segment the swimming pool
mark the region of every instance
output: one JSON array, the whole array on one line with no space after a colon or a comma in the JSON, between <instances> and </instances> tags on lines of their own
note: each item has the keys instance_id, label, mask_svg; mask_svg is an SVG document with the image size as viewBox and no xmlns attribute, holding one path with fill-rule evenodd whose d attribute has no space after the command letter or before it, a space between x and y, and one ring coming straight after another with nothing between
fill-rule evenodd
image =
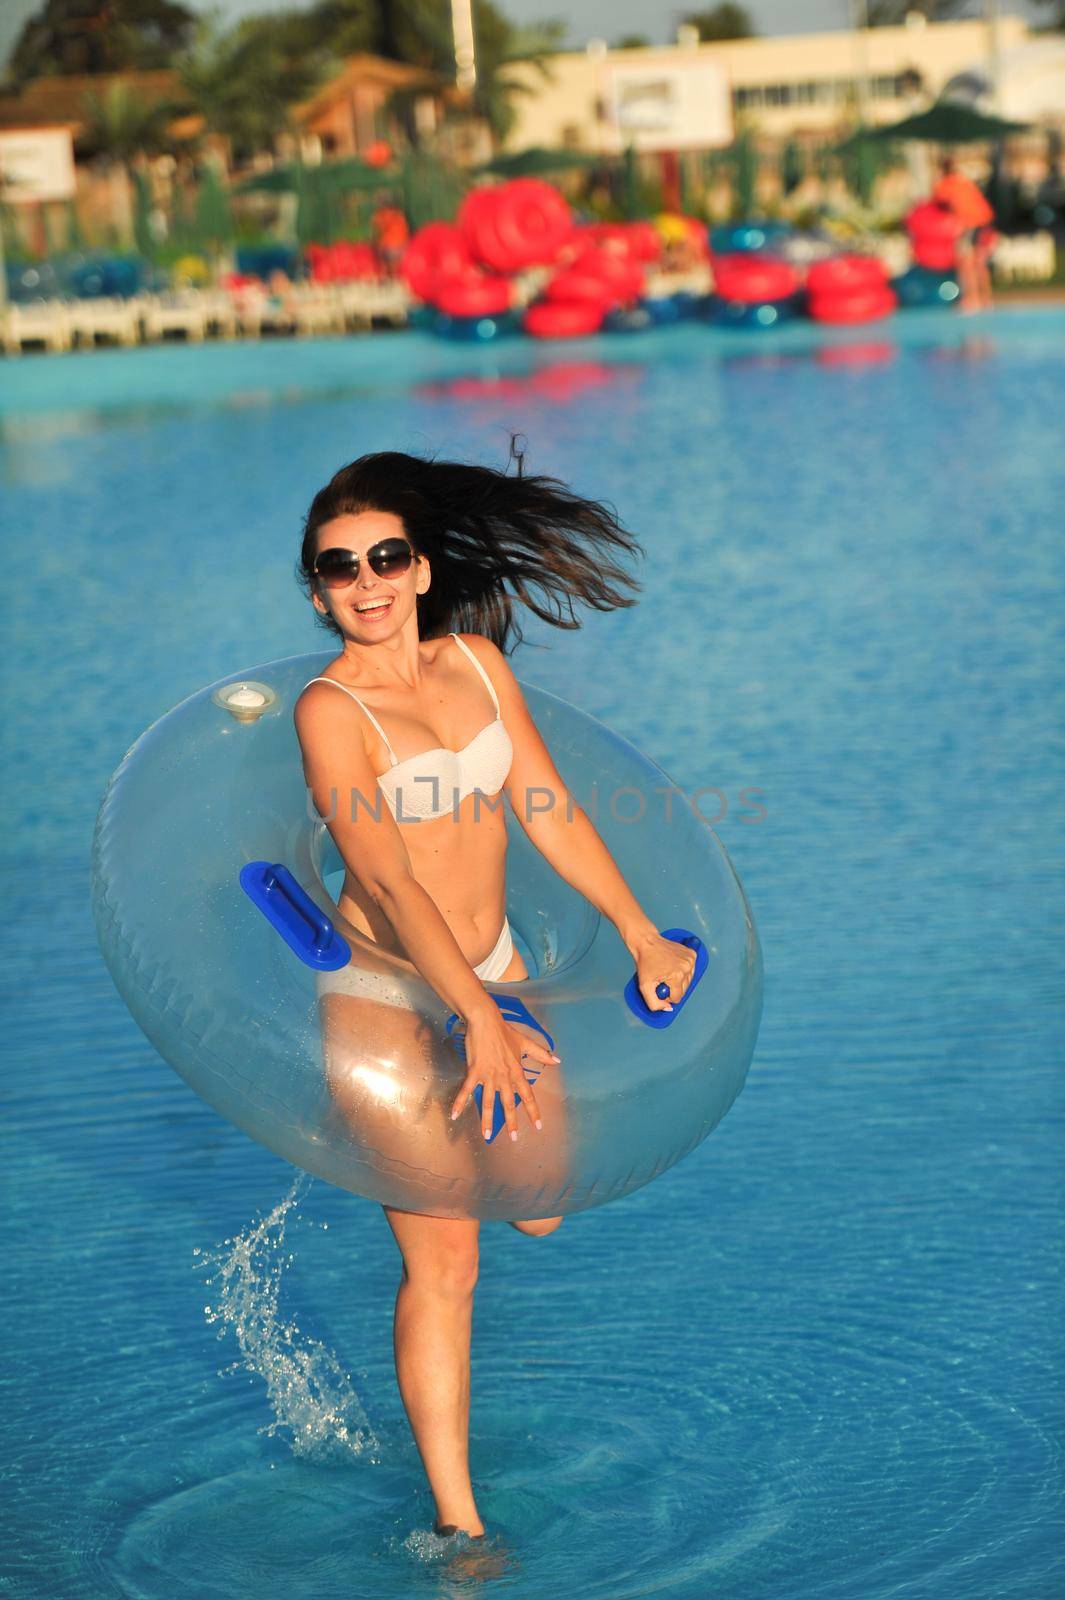
<instances>
[{"instance_id":1,"label":"swimming pool","mask_svg":"<svg viewBox=\"0 0 1065 1600\"><path fill-rule=\"evenodd\" d=\"M729 1596L729 1600L1046 1597L1061 1591L1062 1259L1061 448L1065 314L1006 310L986 319L915 313L845 337L797 327L766 336L681 328L560 348L440 346L418 333L313 343L137 351L3 363L0 447L8 512L5 883L7 1324L3 1445L8 1591L21 1597L391 1597L468 1592L432 1555L429 1499L395 1385L390 1331L399 1257L379 1208L296 1174L214 1114L153 1053L120 1003L96 950L88 907L88 842L104 781L144 725L197 687L255 662L322 647L291 574L308 495L342 462L373 448L430 449L502 464L510 426L527 438L529 466L611 499L647 547L642 605L555 635L530 617L515 669L613 725L657 760L714 821L745 885L764 945L767 990L758 1050L742 1096L712 1139L645 1189L536 1241L486 1223L473 1335L471 1466L482 1515L507 1541L496 1585L525 1599Z\"/></svg>"}]
</instances>

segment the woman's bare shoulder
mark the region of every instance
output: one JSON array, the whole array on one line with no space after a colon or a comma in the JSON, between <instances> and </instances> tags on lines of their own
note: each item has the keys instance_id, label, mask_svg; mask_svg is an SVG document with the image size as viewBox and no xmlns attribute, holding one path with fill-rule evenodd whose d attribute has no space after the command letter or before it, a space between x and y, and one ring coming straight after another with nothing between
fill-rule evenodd
<instances>
[{"instance_id":1,"label":"woman's bare shoulder","mask_svg":"<svg viewBox=\"0 0 1065 1600\"><path fill-rule=\"evenodd\" d=\"M498 665L509 673L511 669L506 657L496 644L486 636L474 633L457 633L455 636L468 646L483 664L494 666Z\"/></svg>"}]
</instances>

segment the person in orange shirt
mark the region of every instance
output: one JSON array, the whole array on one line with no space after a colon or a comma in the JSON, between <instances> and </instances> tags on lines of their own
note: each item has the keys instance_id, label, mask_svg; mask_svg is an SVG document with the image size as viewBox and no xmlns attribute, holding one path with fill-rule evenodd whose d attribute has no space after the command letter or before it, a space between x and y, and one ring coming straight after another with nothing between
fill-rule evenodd
<instances>
[{"instance_id":1,"label":"person in orange shirt","mask_svg":"<svg viewBox=\"0 0 1065 1600\"><path fill-rule=\"evenodd\" d=\"M932 192L932 200L953 214L960 226L955 247L961 295L961 310L966 312L991 308L992 290L988 260L995 235L993 227L994 212L983 193L972 180L957 171L953 157L944 157L941 162L941 175Z\"/></svg>"},{"instance_id":2,"label":"person in orange shirt","mask_svg":"<svg viewBox=\"0 0 1065 1600\"><path fill-rule=\"evenodd\" d=\"M375 238L376 249L390 276L395 276L410 238L410 230L404 212L392 204L386 203L379 206L372 216L371 223Z\"/></svg>"}]
</instances>

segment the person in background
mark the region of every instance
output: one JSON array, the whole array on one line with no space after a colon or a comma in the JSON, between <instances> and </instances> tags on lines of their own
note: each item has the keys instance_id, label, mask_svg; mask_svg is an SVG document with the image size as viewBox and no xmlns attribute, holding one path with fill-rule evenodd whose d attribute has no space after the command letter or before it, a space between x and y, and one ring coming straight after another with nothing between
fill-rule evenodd
<instances>
[{"instance_id":1,"label":"person in background","mask_svg":"<svg viewBox=\"0 0 1065 1600\"><path fill-rule=\"evenodd\" d=\"M993 227L994 213L988 200L972 179L957 171L954 159L948 156L940 161L941 175L932 192L932 200L952 213L960 227L955 247L961 298L960 308L964 313L992 307L992 296L989 257L997 236Z\"/></svg>"},{"instance_id":2,"label":"person in background","mask_svg":"<svg viewBox=\"0 0 1065 1600\"><path fill-rule=\"evenodd\" d=\"M372 216L371 222L376 250L390 278L396 276L410 237L410 230L404 212L390 201L379 206Z\"/></svg>"}]
</instances>

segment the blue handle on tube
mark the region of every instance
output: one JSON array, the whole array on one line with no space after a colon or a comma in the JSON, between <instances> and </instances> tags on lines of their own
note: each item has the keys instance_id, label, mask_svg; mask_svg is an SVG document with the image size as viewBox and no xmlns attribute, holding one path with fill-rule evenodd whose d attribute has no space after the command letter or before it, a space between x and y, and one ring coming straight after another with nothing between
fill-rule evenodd
<instances>
[{"instance_id":1,"label":"blue handle on tube","mask_svg":"<svg viewBox=\"0 0 1065 1600\"><path fill-rule=\"evenodd\" d=\"M347 965L351 957L350 947L336 931L330 919L311 898L284 864L252 860L240 870L239 880L243 889L302 962L317 970L337 970Z\"/></svg>"},{"instance_id":2,"label":"blue handle on tube","mask_svg":"<svg viewBox=\"0 0 1065 1600\"><path fill-rule=\"evenodd\" d=\"M692 978L683 996L673 1003L673 1011L653 1011L647 1006L639 989L635 972L624 988L624 997L631 1011L648 1026L657 1029L666 1028L674 1022L694 992L708 965L709 957L705 946L699 938L688 930L680 928L669 928L660 931L662 937L687 946L696 952L696 963ZM669 998L669 986L665 982L658 984L656 992L660 999Z\"/></svg>"}]
</instances>

